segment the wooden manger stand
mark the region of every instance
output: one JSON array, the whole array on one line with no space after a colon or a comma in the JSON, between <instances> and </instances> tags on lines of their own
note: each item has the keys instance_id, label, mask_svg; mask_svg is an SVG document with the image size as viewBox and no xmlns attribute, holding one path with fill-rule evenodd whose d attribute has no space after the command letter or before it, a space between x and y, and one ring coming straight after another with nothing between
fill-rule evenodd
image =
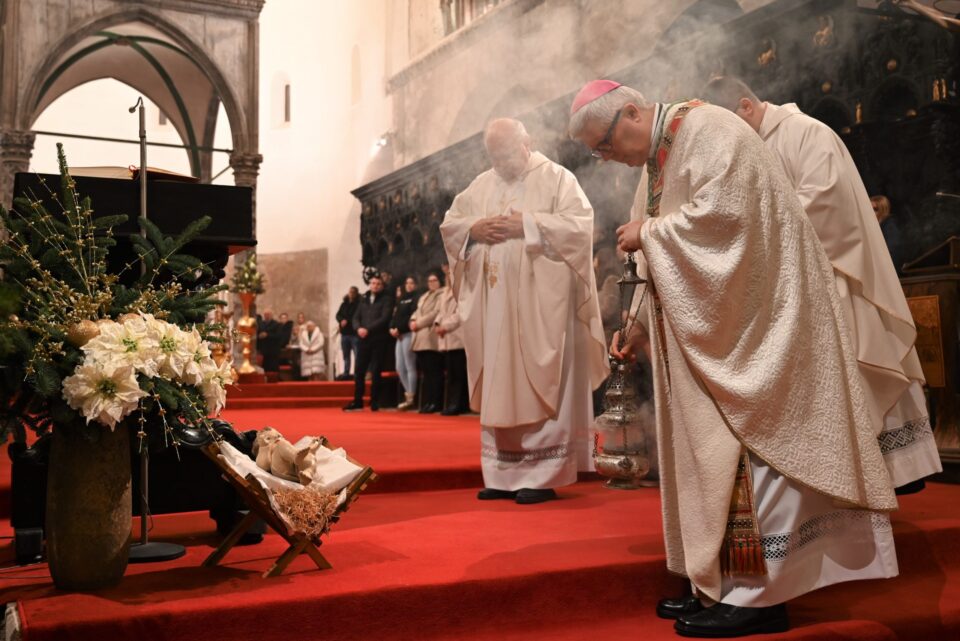
<instances>
[{"instance_id":1,"label":"wooden manger stand","mask_svg":"<svg viewBox=\"0 0 960 641\"><path fill-rule=\"evenodd\" d=\"M219 564L259 517L288 542L288 547L262 576L266 578L280 575L298 555L307 554L321 571L333 567L318 549L319 543L314 543L306 533L293 531L276 510L267 491L253 475L242 477L219 457L220 449L218 443L212 443L203 449L207 455L220 469L224 479L232 485L249 509L247 514L202 563L202 567L213 567ZM360 474L346 487L346 498L330 518L331 525L338 521L365 488L378 478L372 468L361 464L348 456L349 461L363 468ZM326 438L320 437L324 446L329 446Z\"/></svg>"}]
</instances>

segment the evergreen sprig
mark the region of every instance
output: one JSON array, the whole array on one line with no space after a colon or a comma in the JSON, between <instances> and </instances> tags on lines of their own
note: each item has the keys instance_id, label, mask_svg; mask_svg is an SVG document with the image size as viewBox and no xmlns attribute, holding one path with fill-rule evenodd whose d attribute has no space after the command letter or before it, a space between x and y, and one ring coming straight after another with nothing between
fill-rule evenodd
<instances>
[{"instance_id":1,"label":"evergreen sprig","mask_svg":"<svg viewBox=\"0 0 960 641\"><path fill-rule=\"evenodd\" d=\"M129 219L123 215L95 217L91 201L78 195L62 146L58 144L59 189L56 193L43 182L47 197L42 199L33 194L15 199L12 210L0 209L0 221L7 236L0 248L0 267L3 273L0 291L0 443L11 433L23 440L28 429L42 435L54 424L83 423L79 413L68 406L62 395L63 379L72 374L85 355L68 341L69 333L82 321L117 318L127 313L147 313L184 327L195 326L204 337L212 332L203 324L207 313L222 303L215 295L228 288L224 285L204 287L199 279L212 273L210 267L182 250L210 224L210 217L200 217L175 237L165 236L155 224L143 218L138 219L141 233L130 238L138 258L112 274L109 268L111 252L117 245L113 229ZM166 421L183 420L195 425L206 420L203 403L196 390L174 392L158 382L158 394L166 409ZM54 202L60 211L53 215L43 201ZM158 413L160 405L150 405L148 413ZM120 283L124 276L129 284Z\"/></svg>"}]
</instances>

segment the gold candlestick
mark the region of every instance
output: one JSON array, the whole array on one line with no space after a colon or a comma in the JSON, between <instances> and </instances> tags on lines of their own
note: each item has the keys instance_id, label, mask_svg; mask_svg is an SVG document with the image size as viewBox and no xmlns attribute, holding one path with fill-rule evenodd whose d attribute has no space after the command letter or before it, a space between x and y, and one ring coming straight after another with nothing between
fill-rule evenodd
<instances>
[{"instance_id":1,"label":"gold candlestick","mask_svg":"<svg viewBox=\"0 0 960 641\"><path fill-rule=\"evenodd\" d=\"M239 369L239 374L251 374L257 371L252 361L255 361L256 347L256 319L250 316L250 309L257 295L251 292L241 292L239 294L243 310L243 316L237 323L237 330L241 335L243 361Z\"/></svg>"}]
</instances>

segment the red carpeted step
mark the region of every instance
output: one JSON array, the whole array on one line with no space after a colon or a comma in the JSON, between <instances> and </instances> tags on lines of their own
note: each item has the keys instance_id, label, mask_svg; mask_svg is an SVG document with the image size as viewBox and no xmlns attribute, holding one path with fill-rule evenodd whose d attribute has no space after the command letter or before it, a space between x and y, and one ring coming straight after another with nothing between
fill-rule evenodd
<instances>
[{"instance_id":1,"label":"red carpeted step","mask_svg":"<svg viewBox=\"0 0 960 641\"><path fill-rule=\"evenodd\" d=\"M227 392L228 405L236 399L251 398L288 398L309 397L313 398L334 397L353 397L354 383L350 381L339 382L335 381L305 382L285 382L257 384L229 385ZM366 384L368 392L370 383Z\"/></svg>"},{"instance_id":2,"label":"red carpeted step","mask_svg":"<svg viewBox=\"0 0 960 641\"><path fill-rule=\"evenodd\" d=\"M379 411L344 412L339 408L243 410L230 408L222 416L238 430L258 429L268 425L276 427L291 443L306 435L325 435L335 447L344 447L351 456L376 470L380 478L368 491L375 493L473 488L478 489L483 485L480 467L479 421L476 416L445 417L438 414L423 415L413 412Z\"/></svg>"},{"instance_id":3,"label":"red carpeted step","mask_svg":"<svg viewBox=\"0 0 960 641\"><path fill-rule=\"evenodd\" d=\"M339 397L335 396L311 397L307 396L283 397L229 397L227 405L232 410L265 409L326 408L341 408L353 400L353 395Z\"/></svg>"},{"instance_id":4,"label":"red carpeted step","mask_svg":"<svg viewBox=\"0 0 960 641\"><path fill-rule=\"evenodd\" d=\"M460 491L363 496L326 540L323 550L335 569L315 572L305 557L296 561L288 574L269 580L258 576L286 546L279 537L271 535L260 545L234 549L219 569L197 567L215 542L207 535L213 525L202 515L157 516L153 538L180 541L189 546L187 556L165 564L131 566L121 586L93 594L63 594L51 589L45 566L5 571L1 599L20 598L26 641L132 638L140 639L199 638L208 641L235 639L345 639L514 640L628 638L655 641L675 638L670 622L654 617L653 605L661 595L678 593L682 582L664 569L657 491L609 492L595 483L564 489L562 500L534 506L518 506L510 502L476 502L472 492ZM905 498L894 524L902 575L897 579L843 584L806 595L790 605L794 630L764 639L827 640L960 639L960 558L955 549L960 520L948 510L960 497L957 486L932 485L924 494Z\"/></svg>"}]
</instances>

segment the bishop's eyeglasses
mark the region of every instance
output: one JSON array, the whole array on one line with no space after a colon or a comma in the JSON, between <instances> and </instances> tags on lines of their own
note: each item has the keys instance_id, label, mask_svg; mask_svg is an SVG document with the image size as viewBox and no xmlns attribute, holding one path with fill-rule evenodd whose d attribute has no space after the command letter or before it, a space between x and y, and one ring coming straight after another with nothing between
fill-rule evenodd
<instances>
[{"instance_id":1,"label":"bishop's eyeglasses","mask_svg":"<svg viewBox=\"0 0 960 641\"><path fill-rule=\"evenodd\" d=\"M591 155L595 158L602 159L604 154L612 151L612 139L614 132L616 126L622 113L622 107L616 113L603 139L597 144L595 148L591 150Z\"/></svg>"}]
</instances>

